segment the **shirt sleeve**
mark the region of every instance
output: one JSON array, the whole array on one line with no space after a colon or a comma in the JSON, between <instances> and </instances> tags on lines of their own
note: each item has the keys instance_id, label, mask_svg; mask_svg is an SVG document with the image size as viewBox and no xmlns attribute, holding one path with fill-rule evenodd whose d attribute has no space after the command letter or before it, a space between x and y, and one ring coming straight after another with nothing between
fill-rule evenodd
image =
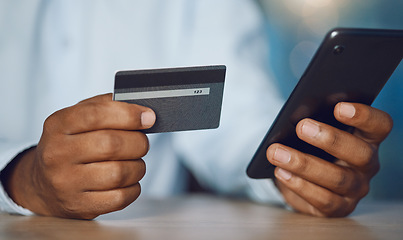
<instances>
[{"instance_id":1,"label":"shirt sleeve","mask_svg":"<svg viewBox=\"0 0 403 240\"><path fill-rule=\"evenodd\" d=\"M5 143L2 142L0 152L0 171L3 171L6 166L16 157L21 153L26 150L34 146L36 144L33 142L29 142L17 144ZM0 211L7 212L12 214L29 215L35 215L31 211L20 206L15 203L9 196L5 190L2 181L0 187Z\"/></svg>"},{"instance_id":2,"label":"shirt sleeve","mask_svg":"<svg viewBox=\"0 0 403 240\"><path fill-rule=\"evenodd\" d=\"M219 2L215 1L213 10L207 3L200 3L195 10L194 16L199 16L209 11L209 18L202 21L196 18L188 22L189 28L193 30L192 35L187 37L190 57L196 56L208 64L227 64L227 71L220 127L214 130L191 132L186 132L174 135L173 140L175 150L184 164L192 173L201 185L220 194L244 196L260 202L283 203L281 195L271 180L261 180L249 179L245 172L248 164L283 103L282 99L268 69L268 45L263 18L253 1ZM226 9L224 17L220 9Z\"/></svg>"}]
</instances>

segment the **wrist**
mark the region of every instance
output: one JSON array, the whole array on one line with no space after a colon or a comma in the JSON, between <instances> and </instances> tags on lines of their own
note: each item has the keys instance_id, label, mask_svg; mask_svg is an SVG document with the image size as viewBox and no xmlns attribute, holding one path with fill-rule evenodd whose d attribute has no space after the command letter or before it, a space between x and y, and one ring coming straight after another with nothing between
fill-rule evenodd
<instances>
[{"instance_id":1,"label":"wrist","mask_svg":"<svg viewBox=\"0 0 403 240\"><path fill-rule=\"evenodd\" d=\"M20 206L36 213L39 213L39 204L39 199L34 189L33 182L31 179L33 175L32 171L35 158L35 147L26 150L21 153L12 160L1 173L1 179L4 189L13 202Z\"/></svg>"}]
</instances>

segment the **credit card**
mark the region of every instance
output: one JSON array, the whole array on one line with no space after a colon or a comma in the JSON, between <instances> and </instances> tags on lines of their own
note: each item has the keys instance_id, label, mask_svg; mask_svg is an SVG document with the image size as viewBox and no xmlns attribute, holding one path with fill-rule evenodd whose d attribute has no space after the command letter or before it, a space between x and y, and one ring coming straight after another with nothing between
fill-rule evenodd
<instances>
[{"instance_id":1,"label":"credit card","mask_svg":"<svg viewBox=\"0 0 403 240\"><path fill-rule=\"evenodd\" d=\"M153 109L156 114L156 121L153 127L142 131L146 133L154 133L209 129L219 128L226 69L225 65L214 65L212 66L205 66L157 69L118 71L115 76L115 82L113 100L126 102L141 105Z\"/></svg>"}]
</instances>

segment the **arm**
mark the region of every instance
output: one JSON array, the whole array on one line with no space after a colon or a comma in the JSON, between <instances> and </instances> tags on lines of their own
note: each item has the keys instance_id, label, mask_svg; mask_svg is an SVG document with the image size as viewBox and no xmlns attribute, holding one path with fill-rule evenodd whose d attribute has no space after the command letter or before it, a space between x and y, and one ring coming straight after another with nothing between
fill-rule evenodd
<instances>
[{"instance_id":1,"label":"arm","mask_svg":"<svg viewBox=\"0 0 403 240\"><path fill-rule=\"evenodd\" d=\"M351 134L334 128L328 125L309 119L300 120L296 128L297 136L307 142L326 151L338 159L334 164L313 156L302 153L280 144L272 144L267 151L268 161L277 166L275 173L277 184L287 203L300 212L317 216L336 217L346 216L352 212L360 200L368 193L370 181L379 170L378 148L380 144L387 136L392 128L393 122L388 114L379 110L362 104L352 103L338 103L334 110L334 115L338 121L356 128L355 132Z\"/></svg>"},{"instance_id":2,"label":"arm","mask_svg":"<svg viewBox=\"0 0 403 240\"><path fill-rule=\"evenodd\" d=\"M101 214L122 209L135 200L140 193L139 180L145 175L145 164L141 158L146 154L149 148L147 137L142 132L132 131L150 127L154 124L155 115L150 109L136 105L112 101L111 94L107 94L88 99L71 107L60 110L50 116L45 122L41 139L37 146L25 152L12 164L7 167L3 180L6 189L11 198L19 205L41 215L75 218L91 219Z\"/></svg>"}]
</instances>

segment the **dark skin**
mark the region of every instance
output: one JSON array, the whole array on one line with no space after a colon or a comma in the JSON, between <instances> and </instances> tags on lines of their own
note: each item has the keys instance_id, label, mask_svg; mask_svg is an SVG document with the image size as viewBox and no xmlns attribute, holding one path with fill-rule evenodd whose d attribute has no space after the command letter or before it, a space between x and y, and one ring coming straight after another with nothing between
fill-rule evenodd
<instances>
[{"instance_id":1,"label":"dark skin","mask_svg":"<svg viewBox=\"0 0 403 240\"><path fill-rule=\"evenodd\" d=\"M6 182L6 187L10 196L15 202L39 215L84 219L92 219L102 214L122 209L134 201L140 195L140 187L139 180L145 175L145 163L141 158L148 152L149 144L146 135L136 130L148 128L154 124L155 115L151 109L127 103L112 101L112 94L106 94L83 101L71 107L63 109L53 114L45 121L42 136L37 146L27 152L20 158L11 171Z\"/></svg>"},{"instance_id":2,"label":"dark skin","mask_svg":"<svg viewBox=\"0 0 403 240\"><path fill-rule=\"evenodd\" d=\"M339 130L328 125L309 119L304 119L297 124L296 131L299 138L313 145L318 147L335 156L337 160L334 164L279 144L272 144L267 151L268 160L277 167L275 171L276 182L287 203L297 211L311 215L323 217L343 217L349 215L355 208L360 200L368 194L370 181L379 170L380 166L378 155L378 149L381 142L387 137L393 126L393 122L390 116L384 112L366 105L354 103L338 103L334 110L334 115L338 121L356 128L353 134Z\"/></svg>"},{"instance_id":3,"label":"dark skin","mask_svg":"<svg viewBox=\"0 0 403 240\"><path fill-rule=\"evenodd\" d=\"M137 130L151 127L155 121L155 113L150 109L136 105L113 101L111 94L97 96L56 112L45 121L42 136L38 145L21 155L8 169L3 181L10 196L16 203L40 215L84 219L92 219L102 214L122 209L134 201L140 194L139 180L145 175L145 163L141 158L147 153L149 146L147 136ZM269 161L278 167L275 172L278 186L288 204L298 211L316 216L334 217L347 215L353 211L359 200L367 194L370 180L379 169L377 151L380 143L388 134L392 127L392 120L386 113L365 105L353 104L354 110L353 116L338 104L335 109L335 116L339 121L358 128L354 135L335 129L327 125L308 119L301 120L296 129L297 133L300 138L331 153L340 159L334 164L318 159L282 145L274 144L268 148L267 155ZM315 123L317 127L308 127L307 122ZM282 156L283 161L274 160L275 156ZM312 134L314 129L320 129L316 134Z\"/></svg>"}]
</instances>

